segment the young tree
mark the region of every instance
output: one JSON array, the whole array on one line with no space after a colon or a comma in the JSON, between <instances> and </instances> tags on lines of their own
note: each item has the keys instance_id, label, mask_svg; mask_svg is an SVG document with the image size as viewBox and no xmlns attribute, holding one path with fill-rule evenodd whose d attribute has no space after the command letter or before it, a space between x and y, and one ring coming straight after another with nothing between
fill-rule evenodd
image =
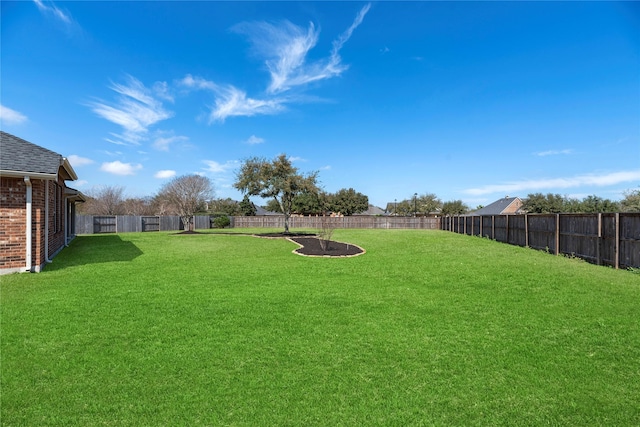
<instances>
[{"instance_id":1,"label":"young tree","mask_svg":"<svg viewBox=\"0 0 640 427\"><path fill-rule=\"evenodd\" d=\"M331 196L331 207L333 211L338 212L346 216L350 216L356 213L360 213L365 211L369 208L368 197L361 193L357 192L352 188L347 189L342 189Z\"/></svg>"},{"instance_id":2,"label":"young tree","mask_svg":"<svg viewBox=\"0 0 640 427\"><path fill-rule=\"evenodd\" d=\"M174 178L162 187L159 194L182 219L185 230L192 231L193 227L192 220L193 215L212 197L214 192L212 184L209 178L199 175L194 174L192 175L185 175Z\"/></svg>"},{"instance_id":3,"label":"young tree","mask_svg":"<svg viewBox=\"0 0 640 427\"><path fill-rule=\"evenodd\" d=\"M317 181L317 171L306 175L300 174L284 153L271 161L261 158L255 157L245 160L237 174L236 181L234 187L249 196L259 196L265 198L271 198L277 201L285 218L285 233L289 233L289 219L291 215L293 200L296 195L305 192L318 192Z\"/></svg>"}]
</instances>

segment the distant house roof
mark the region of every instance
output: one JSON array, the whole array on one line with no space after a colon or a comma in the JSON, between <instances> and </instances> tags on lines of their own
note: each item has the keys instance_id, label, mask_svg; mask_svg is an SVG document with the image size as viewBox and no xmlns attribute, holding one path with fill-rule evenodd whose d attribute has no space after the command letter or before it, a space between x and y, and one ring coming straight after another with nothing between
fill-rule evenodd
<instances>
[{"instance_id":1,"label":"distant house roof","mask_svg":"<svg viewBox=\"0 0 640 427\"><path fill-rule=\"evenodd\" d=\"M67 159L61 155L3 131L0 131L0 174L4 176L36 176L43 179L56 179L62 166L62 177L66 180L76 180L77 176Z\"/></svg>"},{"instance_id":2,"label":"distant house roof","mask_svg":"<svg viewBox=\"0 0 640 427\"><path fill-rule=\"evenodd\" d=\"M475 211L469 213L468 215L478 216L487 215L495 215L514 214L518 213L523 203L521 199L517 197L511 197L507 196Z\"/></svg>"},{"instance_id":3,"label":"distant house roof","mask_svg":"<svg viewBox=\"0 0 640 427\"><path fill-rule=\"evenodd\" d=\"M365 211L361 213L353 214L356 215L365 215L376 216L387 215L387 213L382 209L378 207L373 205L369 205L368 209Z\"/></svg>"},{"instance_id":4,"label":"distant house roof","mask_svg":"<svg viewBox=\"0 0 640 427\"><path fill-rule=\"evenodd\" d=\"M256 206L256 211L255 215L258 216L267 216L282 215L282 214L277 212L269 211L262 207L258 206Z\"/></svg>"}]
</instances>

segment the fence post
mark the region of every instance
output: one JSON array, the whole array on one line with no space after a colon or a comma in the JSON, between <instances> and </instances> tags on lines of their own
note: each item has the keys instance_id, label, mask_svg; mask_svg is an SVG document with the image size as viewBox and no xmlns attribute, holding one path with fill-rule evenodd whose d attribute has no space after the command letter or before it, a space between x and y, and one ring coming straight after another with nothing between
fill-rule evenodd
<instances>
[{"instance_id":1,"label":"fence post","mask_svg":"<svg viewBox=\"0 0 640 427\"><path fill-rule=\"evenodd\" d=\"M492 240L496 240L495 237L495 215L492 215Z\"/></svg>"},{"instance_id":2,"label":"fence post","mask_svg":"<svg viewBox=\"0 0 640 427\"><path fill-rule=\"evenodd\" d=\"M619 223L620 219L620 215L617 211L615 214L615 236L614 259L614 267L615 269L619 269L620 248L620 225Z\"/></svg>"},{"instance_id":3,"label":"fence post","mask_svg":"<svg viewBox=\"0 0 640 427\"><path fill-rule=\"evenodd\" d=\"M525 229L525 247L529 247L529 242L528 223L528 214L526 214L524 215Z\"/></svg>"},{"instance_id":4,"label":"fence post","mask_svg":"<svg viewBox=\"0 0 640 427\"><path fill-rule=\"evenodd\" d=\"M560 239L560 214L556 214L556 218L555 237L555 256L559 255L560 251L559 249Z\"/></svg>"},{"instance_id":5,"label":"fence post","mask_svg":"<svg viewBox=\"0 0 640 427\"><path fill-rule=\"evenodd\" d=\"M597 236L596 255L596 259L597 265L602 265L601 255L602 235L602 214L598 212L597 219L598 217L597 232Z\"/></svg>"}]
</instances>

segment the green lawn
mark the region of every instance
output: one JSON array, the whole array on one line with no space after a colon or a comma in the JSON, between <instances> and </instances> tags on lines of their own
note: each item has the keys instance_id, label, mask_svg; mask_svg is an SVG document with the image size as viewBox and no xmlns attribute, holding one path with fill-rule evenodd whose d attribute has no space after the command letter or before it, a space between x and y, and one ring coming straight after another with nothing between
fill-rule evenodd
<instances>
[{"instance_id":1,"label":"green lawn","mask_svg":"<svg viewBox=\"0 0 640 427\"><path fill-rule=\"evenodd\" d=\"M288 241L210 233L192 236L161 233L79 236L42 273L1 276L1 424L8 426L69 426L328 425L391 425L499 425L640 426L640 275L477 238L439 231L383 230L336 230L333 239L361 245L368 253L349 259L305 258L291 253L298 246Z\"/></svg>"}]
</instances>

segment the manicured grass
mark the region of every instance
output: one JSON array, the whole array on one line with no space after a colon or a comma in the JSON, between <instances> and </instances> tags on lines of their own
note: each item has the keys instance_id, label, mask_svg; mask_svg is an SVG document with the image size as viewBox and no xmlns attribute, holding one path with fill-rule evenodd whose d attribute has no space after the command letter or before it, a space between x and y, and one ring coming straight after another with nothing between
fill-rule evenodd
<instances>
[{"instance_id":1,"label":"manicured grass","mask_svg":"<svg viewBox=\"0 0 640 427\"><path fill-rule=\"evenodd\" d=\"M335 230L334 239L365 247L366 255L343 259L306 258L292 254L293 242L221 234L177 235L162 233L80 236L41 273L1 277L1 425L142 425L146 426L203 425L395 425L586 425L621 426L640 425L640 275L472 237L437 231L383 230Z\"/></svg>"}]
</instances>

